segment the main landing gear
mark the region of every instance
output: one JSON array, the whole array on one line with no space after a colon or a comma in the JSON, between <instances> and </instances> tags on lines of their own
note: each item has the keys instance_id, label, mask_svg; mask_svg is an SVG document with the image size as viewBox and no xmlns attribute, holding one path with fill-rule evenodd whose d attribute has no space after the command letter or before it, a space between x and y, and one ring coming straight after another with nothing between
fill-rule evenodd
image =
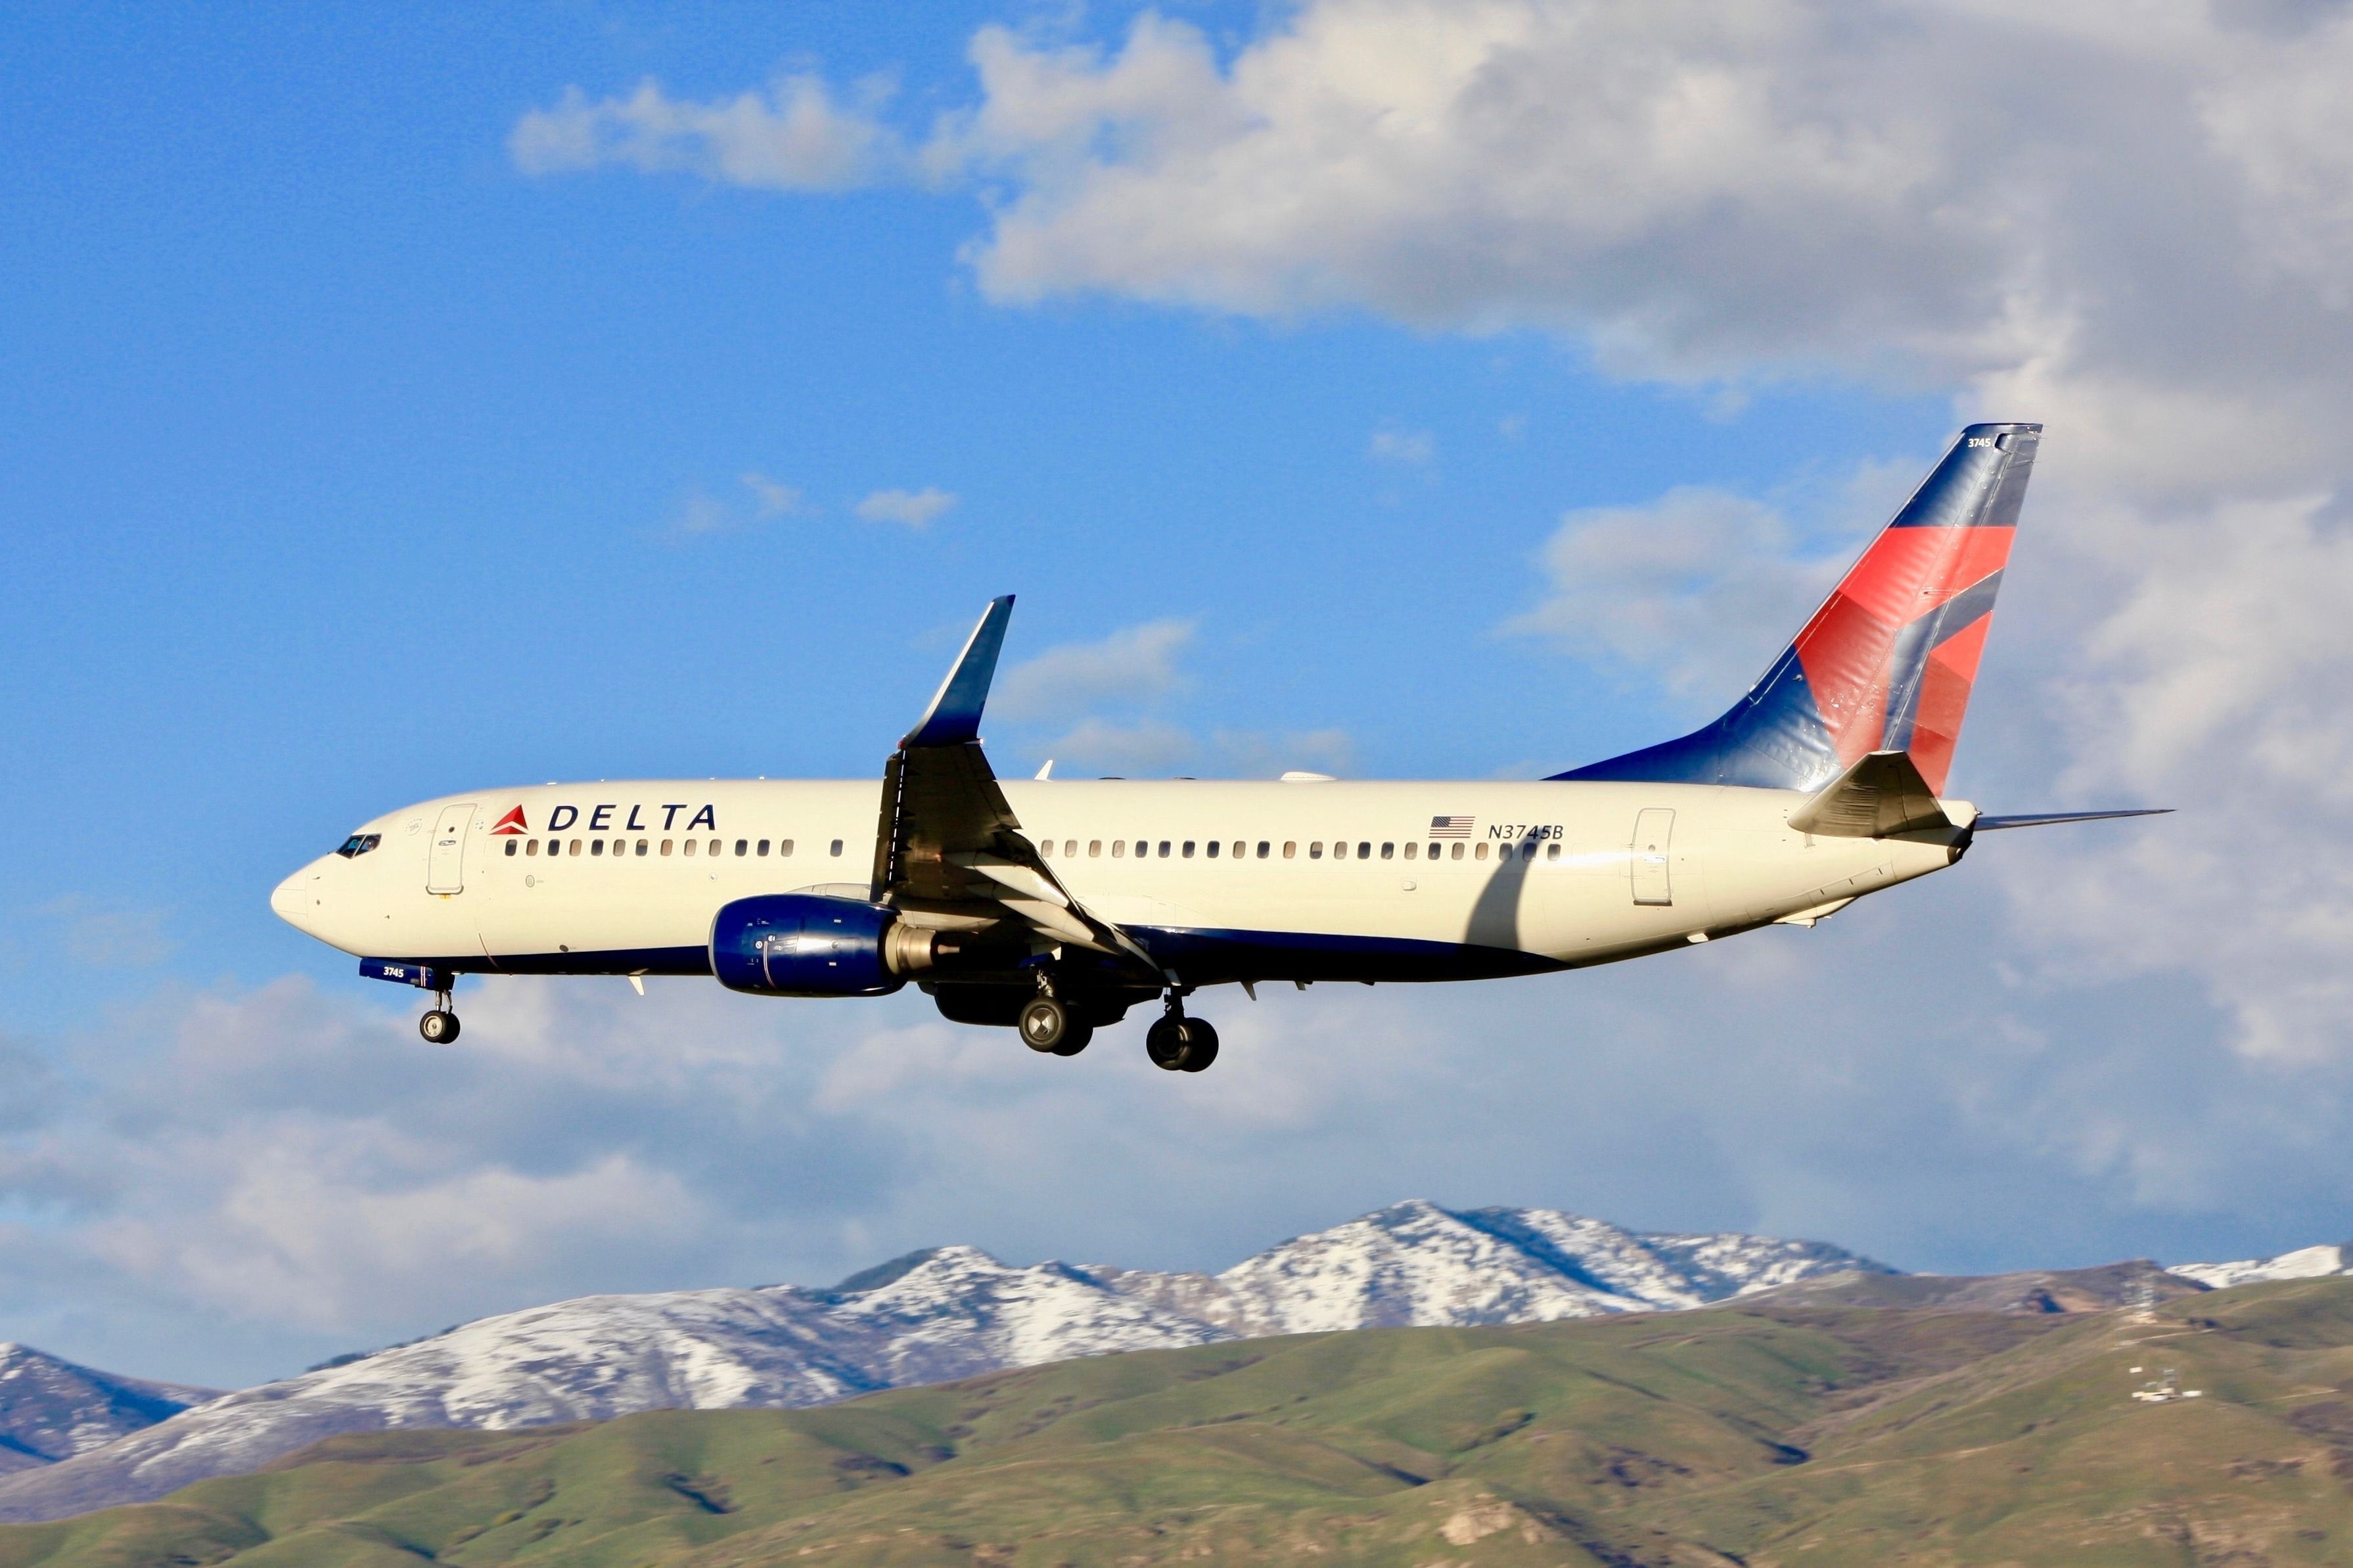
<instances>
[{"instance_id":1,"label":"main landing gear","mask_svg":"<svg viewBox=\"0 0 2353 1568\"><path fill-rule=\"evenodd\" d=\"M1213 1026L1204 1019L1187 1017L1180 999L1173 991L1167 999L1166 1014L1148 1028L1145 1038L1146 1052L1155 1065L1168 1071L1200 1072L1215 1062L1219 1050L1219 1037Z\"/></svg>"},{"instance_id":2,"label":"main landing gear","mask_svg":"<svg viewBox=\"0 0 2353 1568\"><path fill-rule=\"evenodd\" d=\"M1017 1023L1023 1039L1035 1052L1071 1058L1085 1049L1092 1036L1092 1024L1076 1015L1066 1003L1048 991L1041 990L1039 995L1024 1005Z\"/></svg>"},{"instance_id":3,"label":"main landing gear","mask_svg":"<svg viewBox=\"0 0 2353 1568\"><path fill-rule=\"evenodd\" d=\"M437 992L437 1004L434 1009L426 1013L419 1020L419 1032L427 1042L438 1045L449 1043L457 1039L460 1031L459 1020L452 1009L450 993L446 989Z\"/></svg>"}]
</instances>

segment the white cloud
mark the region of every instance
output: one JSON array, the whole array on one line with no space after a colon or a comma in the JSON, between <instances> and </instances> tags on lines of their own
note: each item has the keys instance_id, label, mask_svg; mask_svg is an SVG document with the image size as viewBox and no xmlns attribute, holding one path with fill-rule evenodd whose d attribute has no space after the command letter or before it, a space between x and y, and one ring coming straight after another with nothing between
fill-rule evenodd
<instances>
[{"instance_id":1,"label":"white cloud","mask_svg":"<svg viewBox=\"0 0 2353 1568\"><path fill-rule=\"evenodd\" d=\"M1123 628L1094 643L1058 645L1011 668L998 679L989 705L996 715L1015 721L1063 721L1101 703L1145 704L1158 701L1181 691L1189 684L1180 667L1180 658L1194 640L1198 625L1191 619L1166 618Z\"/></svg>"},{"instance_id":2,"label":"white cloud","mask_svg":"<svg viewBox=\"0 0 2353 1568\"><path fill-rule=\"evenodd\" d=\"M1376 461L1411 467L1426 467L1434 460L1436 454L1435 437L1428 431L1412 431L1385 426L1375 432L1368 443L1367 453Z\"/></svg>"},{"instance_id":3,"label":"white cloud","mask_svg":"<svg viewBox=\"0 0 2353 1568\"><path fill-rule=\"evenodd\" d=\"M756 517L764 520L774 517L804 515L810 510L803 493L798 488L782 483L756 471L748 471L741 476L741 482L753 495Z\"/></svg>"},{"instance_id":4,"label":"white cloud","mask_svg":"<svg viewBox=\"0 0 2353 1568\"><path fill-rule=\"evenodd\" d=\"M632 94L591 100L577 88L567 88L554 107L529 111L521 118L508 139L510 154L522 171L539 175L618 164L646 173L689 172L725 183L782 190L839 190L870 182L901 164L902 153L874 114L886 92L883 83L868 83L847 106L821 78L787 74L766 88L702 103L672 99L654 81L642 82Z\"/></svg>"},{"instance_id":5,"label":"white cloud","mask_svg":"<svg viewBox=\"0 0 2353 1568\"><path fill-rule=\"evenodd\" d=\"M1575 654L1654 672L1672 694L1728 704L1794 635L1836 578L1842 558L1802 552L1781 512L1757 501L1715 489L1681 487L1649 506L1586 509L1569 512L1543 553L1551 590L1541 603L1505 623L1507 632L1544 637Z\"/></svg>"},{"instance_id":6,"label":"white cloud","mask_svg":"<svg viewBox=\"0 0 2353 1568\"><path fill-rule=\"evenodd\" d=\"M1166 777L1194 764L1201 751L1198 739L1188 731L1172 723L1148 720L1124 723L1089 717L1042 747L1043 752L1056 759L1059 772L1065 776Z\"/></svg>"},{"instance_id":7,"label":"white cloud","mask_svg":"<svg viewBox=\"0 0 2353 1568\"><path fill-rule=\"evenodd\" d=\"M958 496L929 486L919 491L892 489L873 491L856 503L852 511L864 521L898 522L920 531L960 503Z\"/></svg>"},{"instance_id":8,"label":"white cloud","mask_svg":"<svg viewBox=\"0 0 2353 1568\"><path fill-rule=\"evenodd\" d=\"M724 531L733 526L735 520L725 504L703 490L696 488L682 497L671 515L667 531L673 539L686 540Z\"/></svg>"}]
</instances>

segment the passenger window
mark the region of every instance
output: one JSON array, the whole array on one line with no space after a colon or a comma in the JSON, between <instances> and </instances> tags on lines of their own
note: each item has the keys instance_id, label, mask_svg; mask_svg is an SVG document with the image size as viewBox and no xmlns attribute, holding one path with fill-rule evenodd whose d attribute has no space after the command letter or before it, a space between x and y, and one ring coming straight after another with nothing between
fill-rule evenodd
<instances>
[{"instance_id":1,"label":"passenger window","mask_svg":"<svg viewBox=\"0 0 2353 1568\"><path fill-rule=\"evenodd\" d=\"M1507 843L1500 846L1497 852L1499 859L1507 862L1514 858L1514 849L1511 844Z\"/></svg>"},{"instance_id":2,"label":"passenger window","mask_svg":"<svg viewBox=\"0 0 2353 1568\"><path fill-rule=\"evenodd\" d=\"M749 840L740 839L735 841L733 852L736 857L742 858L747 855L749 850Z\"/></svg>"},{"instance_id":3,"label":"passenger window","mask_svg":"<svg viewBox=\"0 0 2353 1568\"><path fill-rule=\"evenodd\" d=\"M764 858L769 855L772 841L765 839L757 841L755 852L758 857Z\"/></svg>"},{"instance_id":4,"label":"passenger window","mask_svg":"<svg viewBox=\"0 0 2353 1568\"><path fill-rule=\"evenodd\" d=\"M694 857L697 853L699 841L691 838L683 842L683 855L689 858Z\"/></svg>"},{"instance_id":5,"label":"passenger window","mask_svg":"<svg viewBox=\"0 0 2353 1568\"><path fill-rule=\"evenodd\" d=\"M1113 858L1124 858L1124 841L1114 840L1112 844L1111 851Z\"/></svg>"},{"instance_id":6,"label":"passenger window","mask_svg":"<svg viewBox=\"0 0 2353 1568\"><path fill-rule=\"evenodd\" d=\"M1309 846L1309 858L1317 859L1323 858L1324 847L1322 841L1314 841Z\"/></svg>"},{"instance_id":7,"label":"passenger window","mask_svg":"<svg viewBox=\"0 0 2353 1568\"><path fill-rule=\"evenodd\" d=\"M1089 844L1088 854L1090 858L1095 858L1101 855L1103 845L1101 840L1091 840Z\"/></svg>"},{"instance_id":8,"label":"passenger window","mask_svg":"<svg viewBox=\"0 0 2353 1568\"><path fill-rule=\"evenodd\" d=\"M1451 845L1451 858L1459 860L1464 857L1465 847L1461 842L1458 841Z\"/></svg>"},{"instance_id":9,"label":"passenger window","mask_svg":"<svg viewBox=\"0 0 2353 1568\"><path fill-rule=\"evenodd\" d=\"M1396 847L1394 842L1384 842L1381 847L1381 857L1384 860L1394 858Z\"/></svg>"},{"instance_id":10,"label":"passenger window","mask_svg":"<svg viewBox=\"0 0 2353 1568\"><path fill-rule=\"evenodd\" d=\"M1041 857L1050 858L1053 857L1055 847L1054 842L1050 838L1040 841L1039 849Z\"/></svg>"},{"instance_id":11,"label":"passenger window","mask_svg":"<svg viewBox=\"0 0 2353 1568\"><path fill-rule=\"evenodd\" d=\"M777 852L780 858L789 858L794 854L795 847L795 842L790 839L781 840L778 846Z\"/></svg>"},{"instance_id":12,"label":"passenger window","mask_svg":"<svg viewBox=\"0 0 2353 1568\"><path fill-rule=\"evenodd\" d=\"M1171 851L1171 841L1160 841L1158 847L1158 854L1160 858L1168 858Z\"/></svg>"},{"instance_id":13,"label":"passenger window","mask_svg":"<svg viewBox=\"0 0 2353 1568\"><path fill-rule=\"evenodd\" d=\"M715 858L723 853L723 840L716 838L710 840L707 848L707 854Z\"/></svg>"},{"instance_id":14,"label":"passenger window","mask_svg":"<svg viewBox=\"0 0 2353 1568\"><path fill-rule=\"evenodd\" d=\"M1182 857L1189 858L1194 857L1196 849L1196 841L1184 841L1182 845ZM1163 854L1166 855L1166 848L1164 845Z\"/></svg>"},{"instance_id":15,"label":"passenger window","mask_svg":"<svg viewBox=\"0 0 2353 1568\"><path fill-rule=\"evenodd\" d=\"M569 844L569 854L574 857L578 857L583 851L583 840L575 837Z\"/></svg>"},{"instance_id":16,"label":"passenger window","mask_svg":"<svg viewBox=\"0 0 2353 1568\"><path fill-rule=\"evenodd\" d=\"M1271 847L1269 841L1260 841L1257 846L1256 854L1258 858L1266 858L1270 857L1270 850Z\"/></svg>"},{"instance_id":17,"label":"passenger window","mask_svg":"<svg viewBox=\"0 0 2353 1568\"><path fill-rule=\"evenodd\" d=\"M1206 847L1207 858L1215 858L1219 857L1221 847L1220 841L1208 841Z\"/></svg>"},{"instance_id":18,"label":"passenger window","mask_svg":"<svg viewBox=\"0 0 2353 1568\"><path fill-rule=\"evenodd\" d=\"M597 838L591 841L590 852L592 856L601 856L604 852L606 841L601 838Z\"/></svg>"},{"instance_id":19,"label":"passenger window","mask_svg":"<svg viewBox=\"0 0 2353 1568\"><path fill-rule=\"evenodd\" d=\"M518 854L518 843L515 839L510 838L506 841L504 853L509 857L512 857Z\"/></svg>"},{"instance_id":20,"label":"passenger window","mask_svg":"<svg viewBox=\"0 0 2353 1568\"><path fill-rule=\"evenodd\" d=\"M839 839L831 840L829 853L834 857L839 857L843 851L844 841Z\"/></svg>"},{"instance_id":21,"label":"passenger window","mask_svg":"<svg viewBox=\"0 0 2353 1568\"><path fill-rule=\"evenodd\" d=\"M1295 858L1297 847L1296 841L1287 841L1283 844L1282 852L1283 858Z\"/></svg>"},{"instance_id":22,"label":"passenger window","mask_svg":"<svg viewBox=\"0 0 2353 1568\"><path fill-rule=\"evenodd\" d=\"M1245 858L1249 846L1243 841L1235 841L1231 846L1230 853L1233 858L1238 859Z\"/></svg>"},{"instance_id":23,"label":"passenger window","mask_svg":"<svg viewBox=\"0 0 2353 1568\"><path fill-rule=\"evenodd\" d=\"M660 842L659 854L664 857L668 857L673 854L673 841L666 838Z\"/></svg>"},{"instance_id":24,"label":"passenger window","mask_svg":"<svg viewBox=\"0 0 2353 1568\"><path fill-rule=\"evenodd\" d=\"M638 857L642 858L648 855L649 850L649 841L642 838L635 841L634 853Z\"/></svg>"},{"instance_id":25,"label":"passenger window","mask_svg":"<svg viewBox=\"0 0 2353 1568\"><path fill-rule=\"evenodd\" d=\"M1489 854L1489 845L1482 841L1476 846L1474 858L1479 860L1485 860Z\"/></svg>"},{"instance_id":26,"label":"passenger window","mask_svg":"<svg viewBox=\"0 0 2353 1568\"><path fill-rule=\"evenodd\" d=\"M1348 856L1348 845L1344 841L1335 841L1333 847L1333 855L1335 859L1345 859Z\"/></svg>"},{"instance_id":27,"label":"passenger window","mask_svg":"<svg viewBox=\"0 0 2353 1568\"><path fill-rule=\"evenodd\" d=\"M526 841L524 853L527 857L536 857L540 851L540 841L533 839Z\"/></svg>"},{"instance_id":28,"label":"passenger window","mask_svg":"<svg viewBox=\"0 0 2353 1568\"><path fill-rule=\"evenodd\" d=\"M1555 841L1547 846L1546 858L1549 861L1556 861L1560 858L1561 847L1560 842Z\"/></svg>"}]
</instances>

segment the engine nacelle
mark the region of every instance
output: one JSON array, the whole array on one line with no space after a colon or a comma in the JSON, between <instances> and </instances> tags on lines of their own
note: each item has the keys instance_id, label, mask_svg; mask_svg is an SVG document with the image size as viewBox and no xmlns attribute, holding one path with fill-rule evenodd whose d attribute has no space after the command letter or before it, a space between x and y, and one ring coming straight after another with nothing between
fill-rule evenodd
<instances>
[{"instance_id":1,"label":"engine nacelle","mask_svg":"<svg viewBox=\"0 0 2353 1568\"><path fill-rule=\"evenodd\" d=\"M723 906L715 917L710 944L712 973L728 988L763 995L856 996L885 994L902 988L907 976L932 968L942 955L942 933L908 927L888 908L858 900L805 894L777 894L742 899Z\"/></svg>"}]
</instances>

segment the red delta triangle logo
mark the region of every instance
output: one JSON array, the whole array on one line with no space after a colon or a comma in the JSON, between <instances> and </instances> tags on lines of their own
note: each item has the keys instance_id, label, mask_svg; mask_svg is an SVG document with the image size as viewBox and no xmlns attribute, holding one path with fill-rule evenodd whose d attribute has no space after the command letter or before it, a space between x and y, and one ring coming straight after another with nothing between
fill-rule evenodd
<instances>
[{"instance_id":1,"label":"red delta triangle logo","mask_svg":"<svg viewBox=\"0 0 2353 1568\"><path fill-rule=\"evenodd\" d=\"M514 836L528 833L528 828L523 807L518 805L499 819L491 830L491 836Z\"/></svg>"}]
</instances>

